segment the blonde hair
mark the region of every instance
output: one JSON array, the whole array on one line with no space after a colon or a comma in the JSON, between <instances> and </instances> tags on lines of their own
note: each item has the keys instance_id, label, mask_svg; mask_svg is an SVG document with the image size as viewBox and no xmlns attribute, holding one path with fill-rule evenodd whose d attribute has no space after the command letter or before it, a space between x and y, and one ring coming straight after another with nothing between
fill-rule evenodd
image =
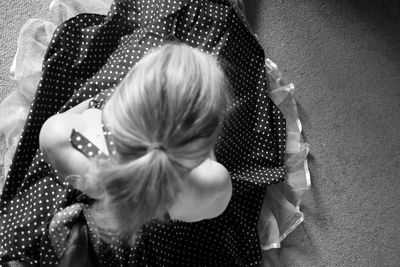
<instances>
[{"instance_id":1,"label":"blonde hair","mask_svg":"<svg viewBox=\"0 0 400 267\"><path fill-rule=\"evenodd\" d=\"M213 56L184 44L166 44L144 56L126 76L104 108L104 115L112 132L117 154L111 161L101 161L96 171L88 174L88 179L93 178L101 185L102 193L91 212L100 229L115 231L126 237L135 237L140 227L151 219L162 217L172 205L177 194L181 189L181 183L191 169L207 158L215 143L223 114L228 102L227 83L224 73Z\"/></svg>"}]
</instances>

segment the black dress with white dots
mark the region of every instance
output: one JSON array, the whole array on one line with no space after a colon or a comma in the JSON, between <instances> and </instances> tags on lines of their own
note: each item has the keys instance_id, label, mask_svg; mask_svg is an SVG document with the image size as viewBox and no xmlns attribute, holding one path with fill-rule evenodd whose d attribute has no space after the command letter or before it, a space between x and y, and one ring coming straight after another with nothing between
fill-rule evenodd
<instances>
[{"instance_id":1,"label":"black dress with white dots","mask_svg":"<svg viewBox=\"0 0 400 267\"><path fill-rule=\"evenodd\" d=\"M129 0L115 0L106 16L91 14L81 14L65 22L56 29L44 59L42 77L2 192L0 206L0 263L16 260L35 266L55 266L60 261L69 232L79 214L83 216L87 224L92 246L100 265L109 266L258 266L261 262L261 251L257 224L266 189L270 184L282 182L285 177L284 155L285 151L285 118L268 97L268 85L264 62L264 51L240 14L229 0ZM230 203L222 215L212 219L189 223L174 220L167 222L151 221L141 229L135 245L131 246L120 240L111 246L99 240L88 210L92 200L58 177L56 170L44 160L38 144L39 131L46 119L56 113L65 111L79 103L102 92L104 96L121 81L132 66L149 50L171 40L188 44L216 56L224 67L231 86L232 101L230 115L226 119L219 135L215 150L217 160L227 168L232 177L233 193ZM102 97L101 104L108 97Z\"/></svg>"}]
</instances>

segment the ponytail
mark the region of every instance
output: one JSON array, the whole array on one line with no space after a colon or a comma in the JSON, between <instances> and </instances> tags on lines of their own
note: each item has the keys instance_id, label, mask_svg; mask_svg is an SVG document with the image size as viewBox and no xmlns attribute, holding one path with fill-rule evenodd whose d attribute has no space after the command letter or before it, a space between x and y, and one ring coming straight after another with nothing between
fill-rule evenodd
<instances>
[{"instance_id":1,"label":"ponytail","mask_svg":"<svg viewBox=\"0 0 400 267\"><path fill-rule=\"evenodd\" d=\"M176 194L180 191L183 174L179 166L170 161L166 151L159 149L151 149L138 159L115 165L110 162L103 162L101 168L102 172L92 173L90 179L96 179L101 185L103 191L92 210L92 215L101 232L105 232L117 233L125 237L129 237L134 240L137 232L143 224L152 219L161 218L165 215L169 207L173 204Z\"/></svg>"}]
</instances>

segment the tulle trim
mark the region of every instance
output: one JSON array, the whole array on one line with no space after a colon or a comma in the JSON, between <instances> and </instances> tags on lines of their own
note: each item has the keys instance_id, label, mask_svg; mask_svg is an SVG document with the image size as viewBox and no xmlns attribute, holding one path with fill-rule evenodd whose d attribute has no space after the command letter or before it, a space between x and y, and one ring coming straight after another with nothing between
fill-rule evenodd
<instances>
[{"instance_id":1,"label":"tulle trim","mask_svg":"<svg viewBox=\"0 0 400 267\"><path fill-rule=\"evenodd\" d=\"M279 239L279 242L276 242L269 245L264 245L266 246L261 245L262 250L267 250L275 248L280 248L281 246L281 242L293 231L297 228L297 226L301 224L304 220L304 215L302 214L301 218L299 218L296 222L284 232L281 235Z\"/></svg>"},{"instance_id":2,"label":"tulle trim","mask_svg":"<svg viewBox=\"0 0 400 267\"><path fill-rule=\"evenodd\" d=\"M29 19L22 27L19 34L17 50L10 69L11 78L14 82L16 88L0 103L0 135L3 135L5 139L5 144L0 147L1 168L0 173L0 189L2 188L7 172L9 168L22 131L29 111L30 105L36 92L37 86L40 80L42 63L46 50L56 26L53 23L39 19Z\"/></svg>"},{"instance_id":3,"label":"tulle trim","mask_svg":"<svg viewBox=\"0 0 400 267\"><path fill-rule=\"evenodd\" d=\"M281 247L282 240L296 228L300 223L304 221L304 215L300 210L301 194L312 186L308 167L307 156L309 152L309 145L303 141L302 134L302 126L298 115L296 102L294 96L294 92L295 88L293 83L286 83L277 65L267 58L265 64L268 75L270 87L269 96L285 117L286 121L286 146L285 165L287 169L287 173L285 181L281 183L268 186L261 211L258 224L261 246L263 250Z\"/></svg>"},{"instance_id":4,"label":"tulle trim","mask_svg":"<svg viewBox=\"0 0 400 267\"><path fill-rule=\"evenodd\" d=\"M58 25L71 18L79 14L84 13L93 13L95 14L106 15L113 1L114 0L84 0L86 1L80 0L52 0L49 7L51 16L56 24Z\"/></svg>"},{"instance_id":5,"label":"tulle trim","mask_svg":"<svg viewBox=\"0 0 400 267\"><path fill-rule=\"evenodd\" d=\"M303 213L299 210L301 198L301 194L312 185L308 168L307 157L309 150L309 145L302 140L302 126L298 116L296 103L293 93L296 87L291 83L285 83L282 78L282 74L276 64L267 58L265 66L270 80L270 98L278 107L286 118L287 135L286 146L286 157L285 164L287 168L287 179L282 183L268 186L261 212L258 225L262 249L267 250L273 248L279 248L283 239L299 225L304 219ZM3 166L1 175L5 177L23 129L26 118L41 75L42 61L56 26L53 22L36 19L31 19L26 22L22 28L19 35L17 52L10 70L12 78L16 83L16 88L0 105L0 114L8 114L0 117L0 132L6 136L6 147L0 147L0 159ZM88 12L102 14L107 14L110 5L113 0L94 0L88 1L72 0L53 0L50 5L50 12L54 20L58 24L81 13ZM244 22L246 22L242 11L236 4L235 0L230 0L233 6ZM250 25L245 25L251 31Z\"/></svg>"}]
</instances>

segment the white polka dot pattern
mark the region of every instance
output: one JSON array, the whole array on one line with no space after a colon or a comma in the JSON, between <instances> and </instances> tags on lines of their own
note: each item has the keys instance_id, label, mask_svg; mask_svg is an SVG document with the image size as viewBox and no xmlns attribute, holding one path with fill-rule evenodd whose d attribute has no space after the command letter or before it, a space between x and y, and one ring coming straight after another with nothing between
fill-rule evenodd
<instances>
[{"instance_id":1,"label":"white polka dot pattern","mask_svg":"<svg viewBox=\"0 0 400 267\"><path fill-rule=\"evenodd\" d=\"M284 158L285 144L285 118L267 96L267 81L264 65L264 52L254 36L248 29L228 0L145 0L132 1L115 0L107 16L82 14L65 22L56 29L44 60L42 77L1 196L0 247L0 260L18 259L31 265L55 266L59 260L56 251L61 251L66 232L59 233L61 237L52 243L50 239L49 223L71 208L76 203L90 203L84 195L67 183L60 180L55 169L46 163L38 147L38 136L41 126L48 117L58 112L62 112L79 103L102 92L96 105L103 105L107 98L107 89L115 87L138 60L150 49L161 45L168 40L184 42L216 56L224 67L230 82L233 102L217 142L216 151L217 159L228 168L233 180L233 196L227 209L220 217L195 223L172 221L168 223L150 222L142 228L135 246L129 247L121 241L108 245L100 241L88 212L84 212L93 245L101 264L108 266L124 266L130 264L141 266L252 266L261 264L260 245L257 230L257 222L266 188L269 184L281 182L285 176Z\"/></svg>"}]
</instances>

